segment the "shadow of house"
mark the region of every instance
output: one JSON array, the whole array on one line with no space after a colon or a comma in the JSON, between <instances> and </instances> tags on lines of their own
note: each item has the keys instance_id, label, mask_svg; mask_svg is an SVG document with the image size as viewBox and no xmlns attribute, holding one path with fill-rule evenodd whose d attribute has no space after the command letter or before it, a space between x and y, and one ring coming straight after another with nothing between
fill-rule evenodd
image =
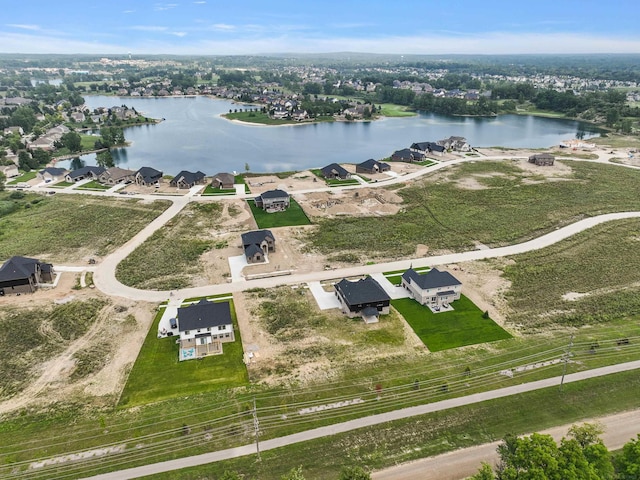
<instances>
[{"instance_id":1,"label":"shadow of house","mask_svg":"<svg viewBox=\"0 0 640 480\"><path fill-rule=\"evenodd\" d=\"M374 174L389 171L391 168L389 164L371 159L366 160L366 161L356 165L356 173L363 173Z\"/></svg>"},{"instance_id":2,"label":"shadow of house","mask_svg":"<svg viewBox=\"0 0 640 480\"><path fill-rule=\"evenodd\" d=\"M35 292L41 283L52 283L55 272L52 264L44 263L32 258L18 256L14 256L5 262L0 269L0 295L13 294L31 293Z\"/></svg>"},{"instance_id":3,"label":"shadow of house","mask_svg":"<svg viewBox=\"0 0 640 480\"><path fill-rule=\"evenodd\" d=\"M436 307L440 307L444 304L448 304L456 300L460 299L462 285L461 282L448 272L433 268L427 272L420 274L411 268L402 274L401 286L411 292L413 298L422 305L427 305Z\"/></svg>"},{"instance_id":4,"label":"shadow of house","mask_svg":"<svg viewBox=\"0 0 640 480\"><path fill-rule=\"evenodd\" d=\"M269 213L287 210L286 209L290 207L290 195L285 191L278 189L266 191L254 198L255 205Z\"/></svg>"},{"instance_id":5,"label":"shadow of house","mask_svg":"<svg viewBox=\"0 0 640 480\"><path fill-rule=\"evenodd\" d=\"M334 285L335 294L340 301L342 308L342 312L350 318L361 316L366 323L377 323L380 315L389 313L390 297L377 281L370 277L366 277L357 281L350 281L343 279Z\"/></svg>"},{"instance_id":6,"label":"shadow of house","mask_svg":"<svg viewBox=\"0 0 640 480\"><path fill-rule=\"evenodd\" d=\"M190 188L198 184L204 184L206 179L206 175L201 171L195 172L191 172L184 170L176 175L170 182L170 186L179 188L180 189L185 189Z\"/></svg>"},{"instance_id":7,"label":"shadow of house","mask_svg":"<svg viewBox=\"0 0 640 480\"><path fill-rule=\"evenodd\" d=\"M199 358L209 355L223 354L223 343L234 342L235 338L229 302L211 302L203 298L198 303L185 307L178 308L176 319L178 323L180 350L179 357L180 361Z\"/></svg>"},{"instance_id":8,"label":"shadow of house","mask_svg":"<svg viewBox=\"0 0 640 480\"><path fill-rule=\"evenodd\" d=\"M211 185L213 188L217 188L225 190L228 189L234 189L235 177L233 174L227 173L216 173L212 178Z\"/></svg>"},{"instance_id":9,"label":"shadow of house","mask_svg":"<svg viewBox=\"0 0 640 480\"><path fill-rule=\"evenodd\" d=\"M270 230L259 230L245 233L241 235L243 250L248 263L257 263L264 262L267 257L269 252L275 252L275 238Z\"/></svg>"},{"instance_id":10,"label":"shadow of house","mask_svg":"<svg viewBox=\"0 0 640 480\"><path fill-rule=\"evenodd\" d=\"M341 166L336 163L331 164L321 168L321 172L324 178L329 179L348 179L352 176L348 171Z\"/></svg>"}]
</instances>

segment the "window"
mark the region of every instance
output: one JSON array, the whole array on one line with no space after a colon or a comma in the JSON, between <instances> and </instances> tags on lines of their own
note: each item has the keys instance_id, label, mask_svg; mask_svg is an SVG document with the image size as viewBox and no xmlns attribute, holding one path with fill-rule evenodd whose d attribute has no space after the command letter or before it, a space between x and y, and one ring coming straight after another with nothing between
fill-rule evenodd
<instances>
[{"instance_id":1,"label":"window","mask_svg":"<svg viewBox=\"0 0 640 480\"><path fill-rule=\"evenodd\" d=\"M208 326L206 330L208 331L206 332L208 332L212 331L211 330L210 326L209 328Z\"/></svg>"},{"instance_id":2,"label":"window","mask_svg":"<svg viewBox=\"0 0 640 480\"><path fill-rule=\"evenodd\" d=\"M191 332L187 330L186 332L185 330L185 335L189 335L190 333Z\"/></svg>"},{"instance_id":3,"label":"window","mask_svg":"<svg viewBox=\"0 0 640 480\"><path fill-rule=\"evenodd\" d=\"M226 325L225 325L218 326L218 329L219 331L226 330Z\"/></svg>"},{"instance_id":4,"label":"window","mask_svg":"<svg viewBox=\"0 0 640 480\"><path fill-rule=\"evenodd\" d=\"M229 332L228 334L227 332L225 335L225 338L229 338L230 336Z\"/></svg>"}]
</instances>

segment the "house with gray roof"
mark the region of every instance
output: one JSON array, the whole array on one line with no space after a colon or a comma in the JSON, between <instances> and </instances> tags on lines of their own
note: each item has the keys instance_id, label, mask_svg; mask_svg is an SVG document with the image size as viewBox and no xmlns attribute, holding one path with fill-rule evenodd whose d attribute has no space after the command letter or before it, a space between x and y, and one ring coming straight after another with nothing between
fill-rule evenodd
<instances>
[{"instance_id":1,"label":"house with gray roof","mask_svg":"<svg viewBox=\"0 0 640 480\"><path fill-rule=\"evenodd\" d=\"M356 165L356 173L363 173L374 174L383 172L388 171L391 169L390 165L384 162L377 161L373 159L369 159Z\"/></svg>"},{"instance_id":2,"label":"house with gray roof","mask_svg":"<svg viewBox=\"0 0 640 480\"><path fill-rule=\"evenodd\" d=\"M348 179L352 176L346 169L336 163L332 163L322 168L321 169L322 176L327 179Z\"/></svg>"},{"instance_id":3,"label":"house with gray roof","mask_svg":"<svg viewBox=\"0 0 640 480\"><path fill-rule=\"evenodd\" d=\"M275 238L270 230L258 230L241 234L241 239L244 253L248 263L259 263L264 262L267 257L269 252L275 252Z\"/></svg>"},{"instance_id":4,"label":"house with gray roof","mask_svg":"<svg viewBox=\"0 0 640 480\"><path fill-rule=\"evenodd\" d=\"M95 166L86 166L67 173L64 177L66 182L78 182L87 179L98 179L105 171L105 167Z\"/></svg>"},{"instance_id":5,"label":"house with gray roof","mask_svg":"<svg viewBox=\"0 0 640 480\"><path fill-rule=\"evenodd\" d=\"M412 268L404 272L402 276L401 285L410 292L413 298L421 304L433 307L438 309L444 305L448 305L452 302L459 299L461 294L462 283L447 271L440 271L435 267L424 273L419 273Z\"/></svg>"},{"instance_id":6,"label":"house with gray roof","mask_svg":"<svg viewBox=\"0 0 640 480\"><path fill-rule=\"evenodd\" d=\"M270 213L286 210L290 205L290 196L286 191L278 189L266 191L254 198L256 206Z\"/></svg>"},{"instance_id":7,"label":"house with gray roof","mask_svg":"<svg viewBox=\"0 0 640 480\"><path fill-rule=\"evenodd\" d=\"M110 167L98 176L98 181L103 184L108 185L114 185L122 183L130 183L134 180L136 172L132 170L124 169L117 167Z\"/></svg>"},{"instance_id":8,"label":"house with gray roof","mask_svg":"<svg viewBox=\"0 0 640 480\"><path fill-rule=\"evenodd\" d=\"M548 153L541 153L539 154L534 154L528 158L529 163L533 163L538 166L554 166L555 157Z\"/></svg>"},{"instance_id":9,"label":"house with gray roof","mask_svg":"<svg viewBox=\"0 0 640 480\"><path fill-rule=\"evenodd\" d=\"M37 172L36 177L38 179L45 182L55 182L63 179L68 172L66 169L54 167L47 167Z\"/></svg>"},{"instance_id":10,"label":"house with gray roof","mask_svg":"<svg viewBox=\"0 0 640 480\"><path fill-rule=\"evenodd\" d=\"M153 186L159 184L162 180L163 172L155 169L151 167L141 167L135 174L134 178L134 182L139 185L148 186Z\"/></svg>"},{"instance_id":11,"label":"house with gray roof","mask_svg":"<svg viewBox=\"0 0 640 480\"><path fill-rule=\"evenodd\" d=\"M416 162L420 162L425 160L425 154L420 152L414 151L409 148L399 150L395 151L391 156L391 161L398 161L410 163Z\"/></svg>"},{"instance_id":12,"label":"house with gray roof","mask_svg":"<svg viewBox=\"0 0 640 480\"><path fill-rule=\"evenodd\" d=\"M204 184L206 180L206 176L202 171L192 172L184 170L176 175L170 182L170 186L180 188L178 189L186 188L190 188L198 184Z\"/></svg>"},{"instance_id":13,"label":"house with gray roof","mask_svg":"<svg viewBox=\"0 0 640 480\"><path fill-rule=\"evenodd\" d=\"M55 271L52 264L41 262L37 259L19 256L13 256L0 267L0 296L12 294L33 293L43 283L52 283Z\"/></svg>"},{"instance_id":14,"label":"house with gray roof","mask_svg":"<svg viewBox=\"0 0 640 480\"><path fill-rule=\"evenodd\" d=\"M206 299L202 299L197 303L184 307L178 308L176 319L178 324L180 349L179 354L179 361L200 358L208 355L223 354L223 343L234 342L235 338L229 302L212 302Z\"/></svg>"},{"instance_id":15,"label":"house with gray roof","mask_svg":"<svg viewBox=\"0 0 640 480\"><path fill-rule=\"evenodd\" d=\"M344 279L334 285L335 294L340 301L342 308L342 312L350 318L361 316L366 323L377 323L380 315L389 313L390 297L377 281L371 277L366 277L356 281L351 281Z\"/></svg>"},{"instance_id":16,"label":"house with gray roof","mask_svg":"<svg viewBox=\"0 0 640 480\"><path fill-rule=\"evenodd\" d=\"M424 155L431 154L439 156L443 155L446 148L436 142L426 141L428 142L417 142L412 144L410 148L412 151L424 154Z\"/></svg>"}]
</instances>

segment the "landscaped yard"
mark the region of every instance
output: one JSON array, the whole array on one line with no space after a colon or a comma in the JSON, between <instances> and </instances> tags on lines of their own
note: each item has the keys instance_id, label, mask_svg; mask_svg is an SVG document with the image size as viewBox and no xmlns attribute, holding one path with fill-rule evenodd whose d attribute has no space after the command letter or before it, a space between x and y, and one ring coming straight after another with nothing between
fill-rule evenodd
<instances>
[{"instance_id":1,"label":"landscaped yard","mask_svg":"<svg viewBox=\"0 0 640 480\"><path fill-rule=\"evenodd\" d=\"M22 199L13 201L9 212L0 216L0 258L8 258L14 255L23 255L44 258L54 262L70 262L86 260L87 256L103 256L123 244L166 209L169 203L165 201L143 202L136 200L115 199L82 195L64 195L46 196L29 193ZM8 193L0 194L0 203L8 197Z\"/></svg>"},{"instance_id":2,"label":"landscaped yard","mask_svg":"<svg viewBox=\"0 0 640 480\"><path fill-rule=\"evenodd\" d=\"M214 187L209 184L205 188L201 195L205 196L216 195L226 195L235 194L236 192L235 188L231 189L223 189L219 187Z\"/></svg>"},{"instance_id":3,"label":"landscaped yard","mask_svg":"<svg viewBox=\"0 0 640 480\"><path fill-rule=\"evenodd\" d=\"M325 178L322 173L321 169L309 169L312 173L322 180L325 181L328 186L332 187L353 185L357 185L360 183L355 179L351 178L343 179L334 179L336 178L329 179Z\"/></svg>"},{"instance_id":4,"label":"landscaped yard","mask_svg":"<svg viewBox=\"0 0 640 480\"><path fill-rule=\"evenodd\" d=\"M156 316L125 385L119 404L128 407L155 402L174 397L184 397L210 391L216 389L226 389L249 384L246 366L243 361L243 351L240 333L232 300L231 301L231 312L234 326L235 342L223 344L223 354L205 357L198 360L178 361L179 346L176 342L177 337L157 338L158 324L164 310L160 309Z\"/></svg>"},{"instance_id":5,"label":"landscaped yard","mask_svg":"<svg viewBox=\"0 0 640 480\"><path fill-rule=\"evenodd\" d=\"M392 306L397 309L428 348L433 352L470 345L496 341L511 338L511 335L489 318L483 318L483 312L463 294L460 299L451 304L455 311L432 313L430 309L409 298L392 300Z\"/></svg>"},{"instance_id":6,"label":"landscaped yard","mask_svg":"<svg viewBox=\"0 0 640 480\"><path fill-rule=\"evenodd\" d=\"M111 188L111 186L105 185L100 183L95 180L85 183L76 188L79 190L98 190L102 191L107 190Z\"/></svg>"},{"instance_id":7,"label":"landscaped yard","mask_svg":"<svg viewBox=\"0 0 640 480\"><path fill-rule=\"evenodd\" d=\"M37 172L36 170L31 170L31 171L23 173L23 174L8 182L7 181L7 185L14 185L23 182L27 182L35 178L36 178Z\"/></svg>"},{"instance_id":8,"label":"landscaped yard","mask_svg":"<svg viewBox=\"0 0 640 480\"><path fill-rule=\"evenodd\" d=\"M301 207L293 198L290 198L290 207L286 210L281 212L268 213L256 206L254 200L247 200L257 224L260 229L291 226L308 225L311 223Z\"/></svg>"}]
</instances>

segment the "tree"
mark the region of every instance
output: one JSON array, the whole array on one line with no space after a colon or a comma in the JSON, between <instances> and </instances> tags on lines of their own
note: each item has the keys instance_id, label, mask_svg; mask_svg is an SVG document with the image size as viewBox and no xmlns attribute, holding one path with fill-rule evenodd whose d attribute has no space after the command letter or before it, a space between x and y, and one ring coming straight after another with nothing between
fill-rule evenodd
<instances>
[{"instance_id":1,"label":"tree","mask_svg":"<svg viewBox=\"0 0 640 480\"><path fill-rule=\"evenodd\" d=\"M367 472L360 466L356 466L352 467L345 467L342 469L338 480L371 480L371 475Z\"/></svg>"},{"instance_id":2,"label":"tree","mask_svg":"<svg viewBox=\"0 0 640 480\"><path fill-rule=\"evenodd\" d=\"M27 172L39 166L37 161L31 157L27 151L23 150L18 153L18 162L19 168Z\"/></svg>"},{"instance_id":3,"label":"tree","mask_svg":"<svg viewBox=\"0 0 640 480\"><path fill-rule=\"evenodd\" d=\"M39 165L46 165L51 159L51 154L48 152L42 149L38 148L32 154L33 158L37 161Z\"/></svg>"},{"instance_id":4,"label":"tree","mask_svg":"<svg viewBox=\"0 0 640 480\"><path fill-rule=\"evenodd\" d=\"M23 129L25 133L30 133L37 121L34 111L30 107L26 106L22 106L15 109L11 115L10 120L11 125L19 126Z\"/></svg>"},{"instance_id":5,"label":"tree","mask_svg":"<svg viewBox=\"0 0 640 480\"><path fill-rule=\"evenodd\" d=\"M618 479L623 480L636 480L640 479L640 434L638 434L637 438L625 444L622 450L622 454L617 458L616 467L618 475Z\"/></svg>"},{"instance_id":6,"label":"tree","mask_svg":"<svg viewBox=\"0 0 640 480\"><path fill-rule=\"evenodd\" d=\"M0 191L4 191L5 187L6 177L4 173L2 172L0 172Z\"/></svg>"},{"instance_id":7,"label":"tree","mask_svg":"<svg viewBox=\"0 0 640 480\"><path fill-rule=\"evenodd\" d=\"M495 479L493 471L489 464L483 462L481 467L479 471L469 479L472 480L493 480Z\"/></svg>"},{"instance_id":8,"label":"tree","mask_svg":"<svg viewBox=\"0 0 640 480\"><path fill-rule=\"evenodd\" d=\"M110 168L115 166L115 164L111 152L108 150L98 153L96 156L96 162L98 166L105 168Z\"/></svg>"},{"instance_id":9,"label":"tree","mask_svg":"<svg viewBox=\"0 0 640 480\"><path fill-rule=\"evenodd\" d=\"M78 133L74 132L68 132L61 136L60 143L71 152L78 152L82 150L81 141L81 137Z\"/></svg>"},{"instance_id":10,"label":"tree","mask_svg":"<svg viewBox=\"0 0 640 480\"><path fill-rule=\"evenodd\" d=\"M249 173L250 169L250 166L247 161L245 164L245 172L248 173Z\"/></svg>"}]
</instances>

